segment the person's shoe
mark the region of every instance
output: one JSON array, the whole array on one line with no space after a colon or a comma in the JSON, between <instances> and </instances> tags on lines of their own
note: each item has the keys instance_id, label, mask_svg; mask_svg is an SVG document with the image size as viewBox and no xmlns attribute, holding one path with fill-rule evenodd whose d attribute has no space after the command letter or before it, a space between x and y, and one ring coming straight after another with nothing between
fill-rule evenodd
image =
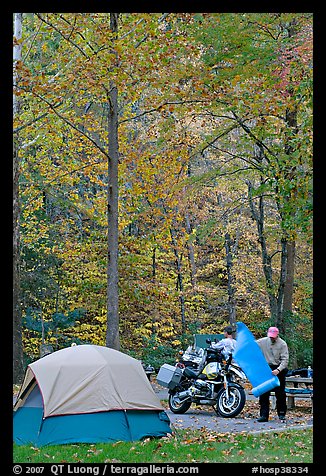
<instances>
[{"instance_id":1,"label":"person's shoe","mask_svg":"<svg viewBox=\"0 0 326 476\"><path fill-rule=\"evenodd\" d=\"M285 421L286 419L285 415L279 415L279 419L282 421Z\"/></svg>"},{"instance_id":2,"label":"person's shoe","mask_svg":"<svg viewBox=\"0 0 326 476\"><path fill-rule=\"evenodd\" d=\"M268 422L268 418L261 416L263 417L260 417L255 421L260 422Z\"/></svg>"}]
</instances>

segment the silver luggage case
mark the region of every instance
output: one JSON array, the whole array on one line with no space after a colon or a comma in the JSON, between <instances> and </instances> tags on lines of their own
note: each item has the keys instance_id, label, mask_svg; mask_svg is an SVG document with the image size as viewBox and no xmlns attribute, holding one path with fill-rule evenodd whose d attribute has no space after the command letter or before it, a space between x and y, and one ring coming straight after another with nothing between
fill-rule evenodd
<instances>
[{"instance_id":1,"label":"silver luggage case","mask_svg":"<svg viewBox=\"0 0 326 476\"><path fill-rule=\"evenodd\" d=\"M167 364L163 364L165 365L162 365L157 375L156 379L158 384L162 386L167 388L172 389L180 382L182 375L182 370L178 367Z\"/></svg>"}]
</instances>

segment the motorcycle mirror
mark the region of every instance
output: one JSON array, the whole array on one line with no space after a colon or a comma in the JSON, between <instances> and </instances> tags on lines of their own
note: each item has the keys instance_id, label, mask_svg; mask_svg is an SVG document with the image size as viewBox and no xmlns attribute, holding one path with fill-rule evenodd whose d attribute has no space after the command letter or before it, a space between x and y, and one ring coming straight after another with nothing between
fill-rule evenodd
<instances>
[{"instance_id":1,"label":"motorcycle mirror","mask_svg":"<svg viewBox=\"0 0 326 476\"><path fill-rule=\"evenodd\" d=\"M206 343L211 344L211 339L207 338L206 341Z\"/></svg>"}]
</instances>

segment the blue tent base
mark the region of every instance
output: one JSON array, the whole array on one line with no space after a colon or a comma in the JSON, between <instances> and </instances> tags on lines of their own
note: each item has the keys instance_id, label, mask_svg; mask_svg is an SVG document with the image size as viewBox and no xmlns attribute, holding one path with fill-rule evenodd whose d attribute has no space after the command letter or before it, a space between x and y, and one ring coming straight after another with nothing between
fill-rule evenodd
<instances>
[{"instance_id":1,"label":"blue tent base","mask_svg":"<svg viewBox=\"0 0 326 476\"><path fill-rule=\"evenodd\" d=\"M48 417L43 420L43 408L23 407L14 412L14 442L18 445L32 445L36 447L51 445L78 443L92 443L122 441L134 441L149 437L162 437L172 432L169 425L170 421L165 412L143 410L113 411L96 413L56 416Z\"/></svg>"}]
</instances>

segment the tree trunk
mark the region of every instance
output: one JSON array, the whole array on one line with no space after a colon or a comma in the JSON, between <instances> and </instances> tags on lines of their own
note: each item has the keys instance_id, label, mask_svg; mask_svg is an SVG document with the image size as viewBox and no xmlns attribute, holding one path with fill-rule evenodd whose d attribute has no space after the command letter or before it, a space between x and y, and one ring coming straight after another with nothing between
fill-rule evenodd
<instances>
[{"instance_id":1,"label":"tree trunk","mask_svg":"<svg viewBox=\"0 0 326 476\"><path fill-rule=\"evenodd\" d=\"M195 288L197 283L196 274L196 270L195 255L193 243L189 240L188 241L188 258L190 266L190 275L192 287L193 292L195 292ZM186 213L185 216L186 230L189 235L192 233L192 227L188 213Z\"/></svg>"},{"instance_id":2,"label":"tree trunk","mask_svg":"<svg viewBox=\"0 0 326 476\"><path fill-rule=\"evenodd\" d=\"M227 275L228 287L227 285L228 293L228 307L229 321L231 325L234 325L236 321L235 293L234 278L232 271L233 263L232 250L233 244L229 233L227 231L225 234L225 243L226 259Z\"/></svg>"},{"instance_id":3,"label":"tree trunk","mask_svg":"<svg viewBox=\"0 0 326 476\"><path fill-rule=\"evenodd\" d=\"M188 258L190 266L190 275L193 293L197 292L196 291L195 289L197 284L197 278L196 276L197 272L196 270L195 253L193 244L191 240L188 240ZM190 236L193 230L193 226L188 212L186 210L185 217L186 230L189 236ZM190 178L192 174L191 168L191 164L189 162L187 170L187 176ZM186 194L187 193L185 189L185 196Z\"/></svg>"},{"instance_id":4,"label":"tree trunk","mask_svg":"<svg viewBox=\"0 0 326 476\"><path fill-rule=\"evenodd\" d=\"M185 302L183 285L182 264L182 255L180 255L177 248L177 244L175 239L173 230L170 229L171 240L174 254L176 259L175 259L177 275L176 289L179 291L179 297L180 309L181 319L182 333L185 333L186 329L185 306Z\"/></svg>"},{"instance_id":5,"label":"tree trunk","mask_svg":"<svg viewBox=\"0 0 326 476\"><path fill-rule=\"evenodd\" d=\"M156 277L156 270L157 266L156 261L156 247L153 247L152 256L152 282L155 283Z\"/></svg>"},{"instance_id":6,"label":"tree trunk","mask_svg":"<svg viewBox=\"0 0 326 476\"><path fill-rule=\"evenodd\" d=\"M294 237L287 240L286 249L286 272L284 288L284 293L283 314L282 319L284 328L282 332L286 331L287 318L292 312L293 293L295 269L295 247L296 245ZM291 163L290 158L294 151L293 147L290 140L292 135L298 133L297 114L297 108L293 107L292 109L287 109L286 114L286 122L290 132L286 138L285 143L285 152L289 157L289 163ZM296 172L295 168L293 166L288 172L288 179L290 180L295 176ZM293 92L290 89L290 94Z\"/></svg>"},{"instance_id":7,"label":"tree trunk","mask_svg":"<svg viewBox=\"0 0 326 476\"><path fill-rule=\"evenodd\" d=\"M13 163L13 383L17 384L21 382L24 373L23 364L22 330L22 314L20 300L20 234L19 225L20 221L19 188L19 164L17 140L14 140Z\"/></svg>"},{"instance_id":8,"label":"tree trunk","mask_svg":"<svg viewBox=\"0 0 326 476\"><path fill-rule=\"evenodd\" d=\"M284 335L285 330L284 317L284 297L285 285L287 273L287 241L284 237L281 241L281 263L279 279L279 284L277 294L277 313L276 326L280 329L280 333Z\"/></svg>"},{"instance_id":9,"label":"tree trunk","mask_svg":"<svg viewBox=\"0 0 326 476\"><path fill-rule=\"evenodd\" d=\"M108 283L107 290L107 320L106 345L116 350L120 350L119 327L118 300L118 163L119 155L118 132L118 91L115 83L112 79L109 84L108 99L109 106L108 115L108 193L108 251L107 274ZM110 13L110 26L112 32L117 33L118 29L118 13Z\"/></svg>"},{"instance_id":10,"label":"tree trunk","mask_svg":"<svg viewBox=\"0 0 326 476\"><path fill-rule=\"evenodd\" d=\"M19 181L20 172L19 155L19 139L17 135L13 140L14 145L13 152L13 383L21 383L24 373L23 358L22 335L22 319L20 299L20 226ZM22 13L15 13L14 20L14 36L18 41L22 36ZM13 53L14 67L16 62L21 60L21 43L14 46ZM13 111L14 117L18 115L20 111L20 103L18 97L14 92L13 99ZM14 72L13 85L16 86L18 78L16 72Z\"/></svg>"},{"instance_id":11,"label":"tree trunk","mask_svg":"<svg viewBox=\"0 0 326 476\"><path fill-rule=\"evenodd\" d=\"M259 199L258 209L254 206L252 195L252 184L248 180L248 196L251 213L253 220L256 222L258 235L258 242L260 243L263 269L264 275L265 275L266 287L267 292L270 306L270 310L272 322L276 325L278 314L277 299L275 295L275 288L273 280L273 272L271 262L272 257L268 254L264 228L264 201L262 195Z\"/></svg>"},{"instance_id":12,"label":"tree trunk","mask_svg":"<svg viewBox=\"0 0 326 476\"><path fill-rule=\"evenodd\" d=\"M295 248L296 244L294 240L291 241L287 242L287 263L286 276L284 290L284 296L283 311L286 315L286 313L292 313L293 295L294 284L295 262ZM286 326L286 318L285 320L285 328Z\"/></svg>"},{"instance_id":13,"label":"tree trunk","mask_svg":"<svg viewBox=\"0 0 326 476\"><path fill-rule=\"evenodd\" d=\"M258 240L261 246L262 260L266 283L266 286L270 304L271 318L273 324L277 326L282 334L284 335L285 331L284 310L284 306L286 286L288 286L293 289L293 278L289 273L288 242L286 238L281 238L281 247L280 272L277 290L274 282L272 264L272 258L278 251L272 255L268 254L264 230L264 210L263 197L259 197L259 204L258 211L255 207L252 200L251 183L248 184L249 198L249 202L253 219L257 222ZM292 302L292 295L291 297L291 304ZM290 297L288 294L287 299Z\"/></svg>"},{"instance_id":14,"label":"tree trunk","mask_svg":"<svg viewBox=\"0 0 326 476\"><path fill-rule=\"evenodd\" d=\"M294 285L295 263L295 246L296 244L294 240L287 242L287 263L286 276L284 288L283 316L283 332L285 335L293 331L289 324L288 317L290 317L293 311L293 295ZM298 364L297 363L297 356L296 349L292 347L292 359L293 367L296 368Z\"/></svg>"}]
</instances>

